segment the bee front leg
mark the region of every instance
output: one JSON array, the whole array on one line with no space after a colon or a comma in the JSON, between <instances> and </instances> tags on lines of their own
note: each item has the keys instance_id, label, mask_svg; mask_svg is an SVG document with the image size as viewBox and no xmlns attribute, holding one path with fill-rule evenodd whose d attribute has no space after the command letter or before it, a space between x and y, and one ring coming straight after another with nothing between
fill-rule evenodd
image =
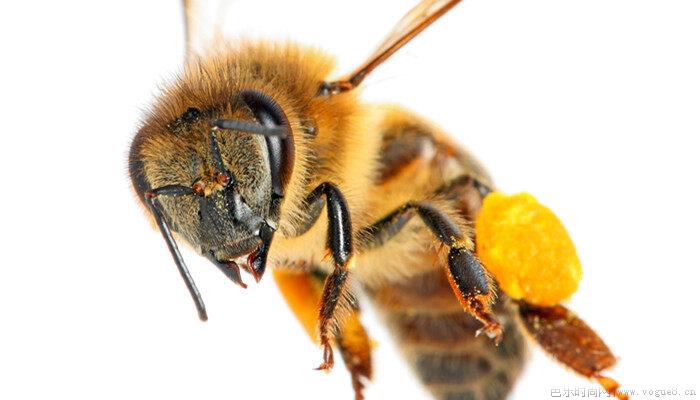
<instances>
[{"instance_id":1,"label":"bee front leg","mask_svg":"<svg viewBox=\"0 0 700 400\"><path fill-rule=\"evenodd\" d=\"M335 185L328 183L323 183L310 194L307 200L307 204L313 204L321 195L325 196L328 219L328 234L327 245L330 251L334 265L334 270L326 279L321 297L319 321L319 336L323 351L323 363L316 369L323 370L330 370L334 363L331 341L338 326L336 311L348 305L347 280L350 271L353 265L353 246L351 222L347 204L341 192Z\"/></svg>"},{"instance_id":2,"label":"bee front leg","mask_svg":"<svg viewBox=\"0 0 700 400\"><path fill-rule=\"evenodd\" d=\"M498 344L502 336L502 326L491 310L491 304L495 297L495 288L491 278L483 266L469 249L469 243L460 230L457 224L444 212L434 205L428 202L410 202L401 207L383 219L366 229L367 233L373 238L367 245L372 246L379 246L389 240L403 228L411 217L417 213L425 224L441 243L449 247L446 269L447 278L454 292L464 309L480 321L484 325L476 334L485 333Z\"/></svg>"}]
</instances>

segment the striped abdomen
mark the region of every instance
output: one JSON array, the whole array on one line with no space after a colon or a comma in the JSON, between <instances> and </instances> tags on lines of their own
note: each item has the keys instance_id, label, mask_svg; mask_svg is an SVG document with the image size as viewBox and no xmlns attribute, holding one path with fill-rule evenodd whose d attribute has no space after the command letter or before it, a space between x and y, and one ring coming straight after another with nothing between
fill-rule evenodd
<instances>
[{"instance_id":1,"label":"striped abdomen","mask_svg":"<svg viewBox=\"0 0 700 400\"><path fill-rule=\"evenodd\" d=\"M400 284L386 285L372 292L371 296L376 307L380 312L408 362L422 383L438 400L495 400L505 398L523 367L526 349L524 339L515 323L512 305L506 300L499 300L495 306L504 327L503 342L497 347L485 336L475 337L475 331L481 327L480 323L464 311L456 299L442 271L438 269L412 278Z\"/></svg>"}]
</instances>

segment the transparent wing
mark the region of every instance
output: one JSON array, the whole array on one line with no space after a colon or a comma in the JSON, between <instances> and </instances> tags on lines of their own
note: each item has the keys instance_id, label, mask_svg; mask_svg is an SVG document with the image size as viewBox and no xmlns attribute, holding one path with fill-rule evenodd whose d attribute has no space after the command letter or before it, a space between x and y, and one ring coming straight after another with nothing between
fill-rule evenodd
<instances>
[{"instance_id":1,"label":"transparent wing","mask_svg":"<svg viewBox=\"0 0 700 400\"><path fill-rule=\"evenodd\" d=\"M366 76L398 50L462 0L424 0L406 14L396 25L390 33L381 43L372 55L354 71L338 81L327 83L322 89L330 94L351 90L360 84Z\"/></svg>"},{"instance_id":2,"label":"transparent wing","mask_svg":"<svg viewBox=\"0 0 700 400\"><path fill-rule=\"evenodd\" d=\"M223 40L222 27L227 15L228 7L232 1L228 0L182 0L182 5L185 29L185 58L186 60L193 56L202 52L207 48Z\"/></svg>"}]
</instances>

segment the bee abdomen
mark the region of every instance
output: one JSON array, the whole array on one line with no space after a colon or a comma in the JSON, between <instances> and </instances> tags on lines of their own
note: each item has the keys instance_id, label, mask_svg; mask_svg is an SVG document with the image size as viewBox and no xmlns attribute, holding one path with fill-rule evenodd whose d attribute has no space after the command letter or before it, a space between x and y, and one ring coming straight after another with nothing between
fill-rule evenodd
<instances>
[{"instance_id":1,"label":"bee abdomen","mask_svg":"<svg viewBox=\"0 0 700 400\"><path fill-rule=\"evenodd\" d=\"M503 342L497 347L486 337L474 337L481 324L461 309L441 271L433 271L413 278L403 283L384 286L372 293L373 300L383 316L409 365L425 387L438 400L495 400L505 398L522 369L526 351L524 339L514 322L510 305L500 303L495 306L504 327Z\"/></svg>"}]
</instances>

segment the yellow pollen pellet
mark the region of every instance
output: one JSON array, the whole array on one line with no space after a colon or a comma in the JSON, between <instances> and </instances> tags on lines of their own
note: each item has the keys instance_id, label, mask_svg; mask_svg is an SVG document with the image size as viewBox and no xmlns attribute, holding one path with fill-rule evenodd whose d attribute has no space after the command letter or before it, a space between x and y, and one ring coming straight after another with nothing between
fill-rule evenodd
<instances>
[{"instance_id":1,"label":"yellow pollen pellet","mask_svg":"<svg viewBox=\"0 0 700 400\"><path fill-rule=\"evenodd\" d=\"M574 246L565 228L553 212L541 204L531 195L527 193L512 195L494 192L486 196L476 222L477 254L488 271L493 274L502 290L511 298L524 300L532 304L547 306L555 305L571 296L576 290L582 274L581 266Z\"/></svg>"}]
</instances>

